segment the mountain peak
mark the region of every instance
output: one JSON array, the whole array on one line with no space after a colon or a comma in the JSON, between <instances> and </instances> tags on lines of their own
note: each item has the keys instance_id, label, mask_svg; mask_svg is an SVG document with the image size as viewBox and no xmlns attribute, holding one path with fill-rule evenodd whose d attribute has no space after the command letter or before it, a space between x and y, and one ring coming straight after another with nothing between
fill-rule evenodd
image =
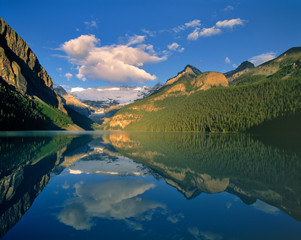
<instances>
[{"instance_id":1,"label":"mountain peak","mask_svg":"<svg viewBox=\"0 0 301 240\"><path fill-rule=\"evenodd\" d=\"M252 63L248 61L245 61L243 62L234 70L238 72L239 71L246 70L244 69L250 68L248 69L255 68L255 65Z\"/></svg>"},{"instance_id":2,"label":"mountain peak","mask_svg":"<svg viewBox=\"0 0 301 240\"><path fill-rule=\"evenodd\" d=\"M230 83L232 81L243 73L249 71L251 69L255 68L255 65L252 63L248 61L245 61L243 62L234 70L224 73L224 74Z\"/></svg>"},{"instance_id":3,"label":"mountain peak","mask_svg":"<svg viewBox=\"0 0 301 240\"><path fill-rule=\"evenodd\" d=\"M191 77L195 77L201 73L201 71L194 67L190 65L186 65L186 66L183 71L179 72L175 77L171 78L168 80L167 81L162 87L164 87L172 84L178 81L182 76L187 75Z\"/></svg>"},{"instance_id":4,"label":"mountain peak","mask_svg":"<svg viewBox=\"0 0 301 240\"><path fill-rule=\"evenodd\" d=\"M188 64L181 73L184 72L192 72L197 75L203 72L200 71L200 70L193 66Z\"/></svg>"},{"instance_id":5,"label":"mountain peak","mask_svg":"<svg viewBox=\"0 0 301 240\"><path fill-rule=\"evenodd\" d=\"M296 53L301 53L301 47L293 47L287 50L287 51L282 54L283 55L291 54Z\"/></svg>"}]
</instances>

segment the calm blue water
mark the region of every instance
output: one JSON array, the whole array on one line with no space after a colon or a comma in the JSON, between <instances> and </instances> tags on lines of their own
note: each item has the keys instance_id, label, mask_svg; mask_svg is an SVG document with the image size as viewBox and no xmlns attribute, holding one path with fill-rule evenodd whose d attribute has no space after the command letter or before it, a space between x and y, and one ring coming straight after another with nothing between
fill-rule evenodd
<instances>
[{"instance_id":1,"label":"calm blue water","mask_svg":"<svg viewBox=\"0 0 301 240\"><path fill-rule=\"evenodd\" d=\"M193 134L167 133L163 134L137 133L108 133L78 132L74 133L44 132L0 133L0 205L1 239L167 239L203 239L207 240L234 239L301 239L301 163L299 142L291 139L292 142L266 137L232 134Z\"/></svg>"}]
</instances>

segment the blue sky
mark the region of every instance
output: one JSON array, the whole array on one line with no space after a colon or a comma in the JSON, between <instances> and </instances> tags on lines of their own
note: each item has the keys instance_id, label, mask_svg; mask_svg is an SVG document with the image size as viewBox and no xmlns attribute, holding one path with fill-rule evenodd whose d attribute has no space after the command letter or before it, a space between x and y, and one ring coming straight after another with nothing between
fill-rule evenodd
<instances>
[{"instance_id":1,"label":"blue sky","mask_svg":"<svg viewBox=\"0 0 301 240\"><path fill-rule=\"evenodd\" d=\"M301 0L265 1L189 0L182 1L174 0L126 0L82 1L74 0L70 1L0 0L0 15L29 45L36 54L41 64L51 76L55 82L68 88L79 87L87 88L96 86L113 85L147 85L151 86L159 82L164 82L169 78L174 76L189 63L203 71L212 71L225 72L233 69L243 61L250 60L257 64L280 54L293 46L301 46L301 33L300 29L301 17Z\"/></svg>"}]
</instances>

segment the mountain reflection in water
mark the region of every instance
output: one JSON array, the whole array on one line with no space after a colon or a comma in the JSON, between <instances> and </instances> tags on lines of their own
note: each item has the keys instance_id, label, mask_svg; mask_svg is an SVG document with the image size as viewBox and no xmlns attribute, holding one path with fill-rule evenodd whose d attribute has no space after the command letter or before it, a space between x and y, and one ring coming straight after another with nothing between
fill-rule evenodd
<instances>
[{"instance_id":1,"label":"mountain reflection in water","mask_svg":"<svg viewBox=\"0 0 301 240\"><path fill-rule=\"evenodd\" d=\"M262 232L258 229L251 235L243 230L245 226L241 227L240 240L247 236L265 239L272 236L281 237L287 234L286 229L290 229L291 239L298 239L301 219L301 149L290 143L279 145L275 144L275 137L271 139L241 134L152 133L81 133L73 134L52 132L40 134L28 133L0 137L0 208L1 236L5 239L12 239L28 234L30 239L39 239L42 235L53 227L57 227L59 236L69 238L71 229L77 232L77 239L81 239L89 232L91 239L97 238L100 230L104 236L112 238L120 237L132 239L159 237L181 239L233 239L233 229L220 227L218 223L227 225L228 218L223 220L214 218L217 213L224 218L230 214L234 222L238 219L248 219L243 215L250 211L254 215L253 220L255 225L258 211L272 217L274 222L269 223L272 230L272 224L283 226L279 233ZM26 227L37 223L36 214L42 206L45 212L39 223L47 222L40 231L32 232ZM207 217L207 221L202 224L209 229L201 229L199 217L193 216L196 207L200 209ZM216 211L223 205L228 212ZM239 202L245 204L237 206ZM208 202L212 195L213 200ZM102 225L107 227L97 228ZM177 189L178 193L172 190Z\"/></svg>"}]
</instances>

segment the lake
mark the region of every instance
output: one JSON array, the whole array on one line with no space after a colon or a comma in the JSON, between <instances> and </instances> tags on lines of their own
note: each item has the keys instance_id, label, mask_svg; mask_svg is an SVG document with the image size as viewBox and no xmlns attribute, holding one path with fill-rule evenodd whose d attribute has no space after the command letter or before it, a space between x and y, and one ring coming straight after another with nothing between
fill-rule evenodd
<instances>
[{"instance_id":1,"label":"lake","mask_svg":"<svg viewBox=\"0 0 301 240\"><path fill-rule=\"evenodd\" d=\"M241 134L156 133L94 132L0 132L0 237L5 240L18 239L179 239L213 240L232 239L301 239L301 155L300 138Z\"/></svg>"}]
</instances>

